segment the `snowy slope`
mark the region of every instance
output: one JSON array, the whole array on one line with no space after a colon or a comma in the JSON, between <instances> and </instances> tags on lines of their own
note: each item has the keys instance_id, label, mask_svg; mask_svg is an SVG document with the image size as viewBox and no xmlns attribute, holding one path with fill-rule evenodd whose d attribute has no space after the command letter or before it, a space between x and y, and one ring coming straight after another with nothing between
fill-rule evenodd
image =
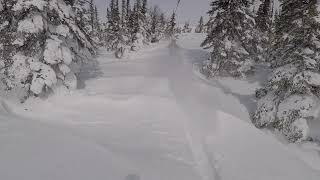
<instances>
[{"instance_id":1,"label":"snowy slope","mask_svg":"<svg viewBox=\"0 0 320 180\"><path fill-rule=\"evenodd\" d=\"M142 180L232 180L237 179L241 180L260 179L298 180L305 179L311 180L320 178L319 157L318 152L312 148L307 153L282 144L275 138L254 128L249 122L250 106L255 104L249 97L259 85L255 82L227 81L208 81L193 73L197 64L207 57L207 53L198 46L204 37L200 34L188 34L181 37L176 44L169 45L165 42L151 46L121 61L112 59L110 54L103 51L98 59L100 64L99 76L86 81L85 88L66 94L57 94L45 100L31 99L21 106L9 101L2 104L0 110L0 168L1 180L89 180L137 180L137 176Z\"/></svg>"},{"instance_id":2,"label":"snowy slope","mask_svg":"<svg viewBox=\"0 0 320 180\"><path fill-rule=\"evenodd\" d=\"M6 180L19 180L23 179L28 180L75 180L104 179L107 177L120 177L131 170L127 165L127 161L115 156L113 153L97 145L93 142L87 141L77 135L73 135L69 130L60 127L44 124L30 120L11 117L0 115L0 140L1 144L0 153L0 169L1 179Z\"/></svg>"}]
</instances>

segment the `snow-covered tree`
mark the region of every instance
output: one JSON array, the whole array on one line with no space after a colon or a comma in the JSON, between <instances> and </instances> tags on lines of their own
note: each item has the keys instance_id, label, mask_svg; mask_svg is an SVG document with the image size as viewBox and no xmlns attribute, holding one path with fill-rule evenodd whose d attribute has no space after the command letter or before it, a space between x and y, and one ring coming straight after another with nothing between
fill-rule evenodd
<instances>
[{"instance_id":1,"label":"snow-covered tree","mask_svg":"<svg viewBox=\"0 0 320 180\"><path fill-rule=\"evenodd\" d=\"M167 28L168 21L167 20L164 13L162 12L159 18L159 30L161 33L163 37L165 37L165 33Z\"/></svg>"},{"instance_id":2,"label":"snow-covered tree","mask_svg":"<svg viewBox=\"0 0 320 180\"><path fill-rule=\"evenodd\" d=\"M256 35L254 30L255 22L252 14L249 10L250 5L249 0L213 0L209 14L211 17L208 24L210 31L202 45L203 47L212 49L211 55L211 59L205 63L203 70L208 76L220 75L225 76L244 77L254 71L253 67L256 55L257 48Z\"/></svg>"},{"instance_id":3,"label":"snow-covered tree","mask_svg":"<svg viewBox=\"0 0 320 180\"><path fill-rule=\"evenodd\" d=\"M94 1L92 0L90 0L89 5L90 22L91 30L92 28L91 35L92 36L93 36L95 32L95 12Z\"/></svg>"},{"instance_id":4,"label":"snow-covered tree","mask_svg":"<svg viewBox=\"0 0 320 180\"><path fill-rule=\"evenodd\" d=\"M54 91L58 88L65 87L63 88L73 89L77 87L77 75L82 64L86 62L95 49L85 33L79 26L76 19L75 14L71 6L75 2L68 0L39 0L37 1L23 0L10 1L10 6L7 6L7 10L14 19L9 24L10 32L6 34L11 34L9 42L3 45L3 49L9 50L10 56L8 56L8 67L6 71L7 78L5 79L8 89L20 89L25 92L23 96L27 97L31 95L40 95L53 90Z\"/></svg>"},{"instance_id":5,"label":"snow-covered tree","mask_svg":"<svg viewBox=\"0 0 320 180\"><path fill-rule=\"evenodd\" d=\"M165 33L167 38L174 38L176 33L176 14L174 11L171 16L170 21L166 24L168 24L166 27Z\"/></svg>"},{"instance_id":6,"label":"snow-covered tree","mask_svg":"<svg viewBox=\"0 0 320 180\"><path fill-rule=\"evenodd\" d=\"M165 26L166 22L165 21L164 14L163 14L158 6L154 6L153 9L151 9L149 13L150 17L150 25L151 42L153 43L157 42L163 37L164 33Z\"/></svg>"},{"instance_id":7,"label":"snow-covered tree","mask_svg":"<svg viewBox=\"0 0 320 180\"><path fill-rule=\"evenodd\" d=\"M94 18L95 28L95 33L93 37L91 36L100 47L104 45L103 23L101 23L98 10L96 5L95 7L95 14L94 12L95 16Z\"/></svg>"},{"instance_id":8,"label":"snow-covered tree","mask_svg":"<svg viewBox=\"0 0 320 180\"><path fill-rule=\"evenodd\" d=\"M99 21L98 15L97 8L96 8L93 0L87 1L89 0L75 0L73 4L73 11L75 12L76 22L81 30L85 32L85 34L89 37L87 37L91 42L92 43L96 45L101 45L101 33L100 35L101 29L101 25Z\"/></svg>"},{"instance_id":9,"label":"snow-covered tree","mask_svg":"<svg viewBox=\"0 0 320 180\"><path fill-rule=\"evenodd\" d=\"M183 29L182 28L182 33L191 33L192 29L190 26L190 23L189 22L185 22Z\"/></svg>"},{"instance_id":10,"label":"snow-covered tree","mask_svg":"<svg viewBox=\"0 0 320 180\"><path fill-rule=\"evenodd\" d=\"M140 0L136 0L132 14L133 18L133 28L131 34L132 50L138 50L142 45L146 44L150 41L151 37L152 36L148 33L147 24L148 23L147 20L146 16L147 10L147 0Z\"/></svg>"},{"instance_id":11,"label":"snow-covered tree","mask_svg":"<svg viewBox=\"0 0 320 180\"><path fill-rule=\"evenodd\" d=\"M91 34L92 30L92 25L91 27L90 20L91 20L89 8L88 3L88 1L84 0L77 0L73 6L73 9L76 15L75 16L76 18L76 22L81 29L86 32L87 35Z\"/></svg>"},{"instance_id":12,"label":"snow-covered tree","mask_svg":"<svg viewBox=\"0 0 320 180\"><path fill-rule=\"evenodd\" d=\"M273 48L272 63L274 70L265 87L257 92L260 99L258 103L258 107L253 117L253 123L260 128L270 127L279 131L287 137L289 141L294 142L309 139L309 128L308 123L316 118L320 101L319 97L320 93L320 39L319 41L320 33L319 14L317 8L317 0L283 0L281 13L280 15L278 32L276 34L276 42Z\"/></svg>"},{"instance_id":13,"label":"snow-covered tree","mask_svg":"<svg viewBox=\"0 0 320 180\"><path fill-rule=\"evenodd\" d=\"M106 42L104 43L110 51L115 51L115 55L119 58L123 57L124 53L129 50L134 51L140 49L143 45L147 45L150 42L157 42L163 37L166 22L163 14L158 7L156 7L150 11L147 7L147 0L135 0L133 8L131 10L131 0L121 0L121 8L119 5L119 0L111 0L108 8L107 9L107 22L104 26L104 30L102 32L102 38Z\"/></svg>"},{"instance_id":14,"label":"snow-covered tree","mask_svg":"<svg viewBox=\"0 0 320 180\"><path fill-rule=\"evenodd\" d=\"M195 33L204 33L205 31L205 26L203 16L201 16L198 24L195 30Z\"/></svg>"},{"instance_id":15,"label":"snow-covered tree","mask_svg":"<svg viewBox=\"0 0 320 180\"><path fill-rule=\"evenodd\" d=\"M107 37L106 41L108 45L109 50L114 51L115 51L115 55L117 58L121 58L124 54L127 48L128 44L128 37L125 35L129 32L127 32L126 25L122 24L124 23L123 17L121 15L119 4L119 0L113 0L110 2L109 9L107 17L108 15L108 23L106 33L107 33L106 37Z\"/></svg>"},{"instance_id":16,"label":"snow-covered tree","mask_svg":"<svg viewBox=\"0 0 320 180\"><path fill-rule=\"evenodd\" d=\"M127 6L126 2L127 4L127 0L122 0L121 7L121 25L122 27L120 28L127 30L127 21L128 17L127 19L128 13Z\"/></svg>"},{"instance_id":17,"label":"snow-covered tree","mask_svg":"<svg viewBox=\"0 0 320 180\"><path fill-rule=\"evenodd\" d=\"M130 17L132 13L131 6L131 0L127 0L126 2L126 6L125 11L126 11L125 15L126 13L125 23L126 25L125 26L127 30L127 33L130 33L129 29L129 25Z\"/></svg>"},{"instance_id":18,"label":"snow-covered tree","mask_svg":"<svg viewBox=\"0 0 320 180\"><path fill-rule=\"evenodd\" d=\"M121 28L121 23L119 7L119 0L111 0L107 11L107 22L108 20L107 29L107 37L106 42L108 43L108 47L110 50L114 50L117 49L118 45L118 38L120 38L122 37L119 37Z\"/></svg>"},{"instance_id":19,"label":"snow-covered tree","mask_svg":"<svg viewBox=\"0 0 320 180\"><path fill-rule=\"evenodd\" d=\"M258 36L259 42L259 49L258 47L259 53L259 59L262 61L268 61L273 40L274 36L273 37L274 33L273 8L273 0L261 0L261 3L257 11L257 14L255 18L256 22L257 32L260 35Z\"/></svg>"},{"instance_id":20,"label":"snow-covered tree","mask_svg":"<svg viewBox=\"0 0 320 180\"><path fill-rule=\"evenodd\" d=\"M12 30L13 29L14 15L12 8L16 1L1 0L0 3L0 90L8 90L11 88L6 84L8 83L9 73L8 71L10 66L12 62L11 58L16 49L11 45L15 34Z\"/></svg>"},{"instance_id":21,"label":"snow-covered tree","mask_svg":"<svg viewBox=\"0 0 320 180\"><path fill-rule=\"evenodd\" d=\"M261 0L262 2L259 7L258 12L257 10L256 22L257 26L262 32L266 32L270 30L272 22L273 13L272 6L272 0Z\"/></svg>"}]
</instances>

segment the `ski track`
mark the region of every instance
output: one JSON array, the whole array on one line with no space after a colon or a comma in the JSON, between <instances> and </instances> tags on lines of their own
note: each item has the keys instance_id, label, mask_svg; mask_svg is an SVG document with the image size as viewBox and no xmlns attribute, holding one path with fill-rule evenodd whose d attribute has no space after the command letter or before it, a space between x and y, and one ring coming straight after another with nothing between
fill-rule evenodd
<instances>
[{"instance_id":1,"label":"ski track","mask_svg":"<svg viewBox=\"0 0 320 180\"><path fill-rule=\"evenodd\" d=\"M141 61L143 64L139 64L132 73L132 65L140 61L128 62L126 65L129 69L118 74L120 76L135 76L143 74L144 77L159 77L166 80L169 86L169 89L179 108L186 116L180 119L179 120L183 126L183 132L187 142L187 145L190 149L193 159L193 163L198 174L202 180L209 180L218 179L219 176L214 164L209 157L205 144L205 134L212 130L214 126L214 114L210 113L211 114L205 113L204 109L209 110L208 107L203 109L203 101L200 100L203 99L207 102L208 94L200 94L197 96L194 95L198 93L200 82L192 75L192 64L184 61L186 57L185 58L182 51L175 42L166 47L162 46L162 50L156 49L162 58L155 57L155 62L149 62L150 58L147 62ZM106 71L105 76L110 77L114 76L115 72ZM169 133L167 132L160 134L165 136ZM109 69L120 69L110 67L108 63ZM198 121L195 126L194 121ZM125 92L129 94L134 92ZM152 54L154 52L148 52ZM150 84L149 82L144 84ZM110 73L113 75L108 75Z\"/></svg>"},{"instance_id":2,"label":"ski track","mask_svg":"<svg viewBox=\"0 0 320 180\"><path fill-rule=\"evenodd\" d=\"M92 163L100 170L102 166L106 165L106 171L93 172L86 172L86 176L72 176L72 168L67 180L87 180L91 173L95 174L91 179L98 180L112 175L112 180L222 180L221 171L227 172L222 168L223 156L222 151L214 152L211 141L217 135L221 135L218 128L222 126L218 120L222 114L217 114L218 110L243 119L249 119L248 110L240 105L241 103L233 97L238 94L230 92L223 96L216 96L217 91L221 94L224 86L218 83L208 83L193 73L193 65L206 58L206 51L197 50L200 40L196 37L191 44L195 47L181 48L183 41L171 43L168 47L168 42L162 42L156 45L152 45L146 49L132 54L123 60L114 59L112 54L101 51L98 58L100 69L96 71L99 76L85 81L85 88L66 95L55 95L44 101L36 99L30 99L20 108L9 108L10 104L3 105L5 112L12 113L30 120L28 127L31 122L42 128L41 133L53 134L54 129L60 129L58 139L68 136L64 142L78 142L79 138L83 143L78 143L76 147L82 148L86 143L96 149L85 149L91 153L98 153L93 159L101 157L102 160L110 161L109 165ZM229 108L225 101L235 104L237 108ZM32 134L37 132L40 128L31 128ZM36 175L34 175L32 180L43 180ZM56 180L56 177L47 177L48 180ZM24 126L18 125L18 119L14 126ZM68 167L64 171L68 171Z\"/></svg>"}]
</instances>

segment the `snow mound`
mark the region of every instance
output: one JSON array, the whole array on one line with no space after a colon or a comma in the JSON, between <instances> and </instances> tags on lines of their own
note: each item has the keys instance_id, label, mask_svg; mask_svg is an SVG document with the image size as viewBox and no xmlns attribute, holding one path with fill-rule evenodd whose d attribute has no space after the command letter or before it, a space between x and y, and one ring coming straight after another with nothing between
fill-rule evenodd
<instances>
[{"instance_id":1,"label":"snow mound","mask_svg":"<svg viewBox=\"0 0 320 180\"><path fill-rule=\"evenodd\" d=\"M226 180L253 180L257 179L262 180L296 180L303 179L314 180L319 179L320 175L318 172L309 167L285 146L276 140L250 125L234 117L219 111L216 116L219 121L217 131L207 141L208 147L219 172L219 176Z\"/></svg>"}]
</instances>

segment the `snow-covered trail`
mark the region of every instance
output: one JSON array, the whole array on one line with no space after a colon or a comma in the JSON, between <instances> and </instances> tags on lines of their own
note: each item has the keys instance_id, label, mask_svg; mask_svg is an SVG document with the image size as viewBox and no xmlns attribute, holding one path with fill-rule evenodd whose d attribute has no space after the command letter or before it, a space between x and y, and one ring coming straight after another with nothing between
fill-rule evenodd
<instances>
[{"instance_id":1,"label":"snow-covered trail","mask_svg":"<svg viewBox=\"0 0 320 180\"><path fill-rule=\"evenodd\" d=\"M111 54L101 51L98 59L100 64L99 76L86 81L85 88L65 95L61 94L50 97L46 100L30 99L23 105L17 106L9 102L0 108L0 179L10 180L24 179L29 180L106 180L189 180L271 180L319 179L319 174L314 167L302 160L277 141L256 129L248 123L238 119L249 120L249 114L247 109L238 98L224 91L221 84L210 84L193 73L193 64L204 59L207 54L198 47L203 37L199 35L182 36L179 41L168 46L168 41L153 45L124 60L113 59ZM239 86L235 92L248 87Z\"/></svg>"},{"instance_id":2,"label":"snow-covered trail","mask_svg":"<svg viewBox=\"0 0 320 180\"><path fill-rule=\"evenodd\" d=\"M211 170L199 160L206 161L207 157L201 157L201 151L195 149L199 145L194 141L188 126L185 121L188 117L178 103L180 103L176 97L176 79L175 75L181 72L174 73L174 69L179 67L181 58L174 54L170 54L167 41L163 43L143 51L126 61L109 61L111 54L101 52L100 60L101 76L86 82L86 88L65 96L61 95L52 97L41 103L37 100L30 100L23 106L30 107L25 110L14 109L18 115L31 119L35 119L57 131L65 136L77 137L99 149L105 149L107 157L112 157L110 164L124 164L124 168L114 167L106 170L99 176L106 177L111 174L113 180L123 180L127 175L134 174L143 179L164 179L171 180L181 179L188 180L210 179ZM82 179L81 174L78 178ZM96 171L87 171L91 173Z\"/></svg>"}]
</instances>

